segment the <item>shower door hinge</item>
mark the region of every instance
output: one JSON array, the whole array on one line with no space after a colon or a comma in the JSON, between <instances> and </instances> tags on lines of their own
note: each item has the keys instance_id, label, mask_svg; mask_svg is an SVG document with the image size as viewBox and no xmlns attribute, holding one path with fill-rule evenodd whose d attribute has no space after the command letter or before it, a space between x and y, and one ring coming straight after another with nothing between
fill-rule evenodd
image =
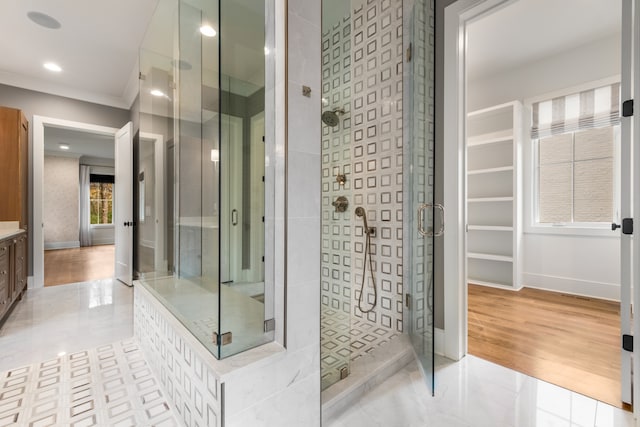
<instances>
[{"instance_id":1,"label":"shower door hinge","mask_svg":"<svg viewBox=\"0 0 640 427\"><path fill-rule=\"evenodd\" d=\"M224 333L220 335L219 336L217 332L213 332L213 344L216 345L220 345L222 346L227 345L232 343L232 333L230 332Z\"/></svg>"},{"instance_id":2,"label":"shower door hinge","mask_svg":"<svg viewBox=\"0 0 640 427\"><path fill-rule=\"evenodd\" d=\"M633 335L623 334L622 337L622 347L625 351L632 352L633 352Z\"/></svg>"},{"instance_id":3,"label":"shower door hinge","mask_svg":"<svg viewBox=\"0 0 640 427\"><path fill-rule=\"evenodd\" d=\"M629 99L631 100L627 100L622 103L622 117L629 117L633 116L634 110L634 99Z\"/></svg>"},{"instance_id":4,"label":"shower door hinge","mask_svg":"<svg viewBox=\"0 0 640 427\"><path fill-rule=\"evenodd\" d=\"M405 293L405 305L407 308L411 308L411 295L407 293L406 295Z\"/></svg>"},{"instance_id":5,"label":"shower door hinge","mask_svg":"<svg viewBox=\"0 0 640 427\"><path fill-rule=\"evenodd\" d=\"M412 58L412 43L409 43L409 45L406 51L406 62L411 62Z\"/></svg>"},{"instance_id":6,"label":"shower door hinge","mask_svg":"<svg viewBox=\"0 0 640 427\"><path fill-rule=\"evenodd\" d=\"M144 82L145 78L145 75L141 72L139 72L139 80L143 80Z\"/></svg>"},{"instance_id":7,"label":"shower door hinge","mask_svg":"<svg viewBox=\"0 0 640 427\"><path fill-rule=\"evenodd\" d=\"M268 332L276 330L275 329L275 319L271 318L273 319L268 319L264 321L264 332Z\"/></svg>"}]
</instances>

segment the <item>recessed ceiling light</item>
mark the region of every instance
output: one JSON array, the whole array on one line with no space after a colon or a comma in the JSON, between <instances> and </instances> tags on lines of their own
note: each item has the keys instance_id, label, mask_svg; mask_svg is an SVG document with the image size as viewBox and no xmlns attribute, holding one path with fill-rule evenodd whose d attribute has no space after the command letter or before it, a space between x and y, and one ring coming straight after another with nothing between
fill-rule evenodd
<instances>
[{"instance_id":1,"label":"recessed ceiling light","mask_svg":"<svg viewBox=\"0 0 640 427\"><path fill-rule=\"evenodd\" d=\"M204 36L209 37L215 37L217 33L215 29L209 25L204 25L200 27L200 31Z\"/></svg>"},{"instance_id":2,"label":"recessed ceiling light","mask_svg":"<svg viewBox=\"0 0 640 427\"><path fill-rule=\"evenodd\" d=\"M166 96L165 93L158 89L154 89L149 92L154 96L158 97L162 97Z\"/></svg>"},{"instance_id":3,"label":"recessed ceiling light","mask_svg":"<svg viewBox=\"0 0 640 427\"><path fill-rule=\"evenodd\" d=\"M50 62L48 62L43 65L47 70L54 72L61 72L62 70L62 68L58 65L54 63Z\"/></svg>"},{"instance_id":4,"label":"recessed ceiling light","mask_svg":"<svg viewBox=\"0 0 640 427\"><path fill-rule=\"evenodd\" d=\"M27 12L27 17L32 21L37 24L43 27L50 29L57 29L61 28L61 23L54 18L46 14L39 12L35 11Z\"/></svg>"},{"instance_id":5,"label":"recessed ceiling light","mask_svg":"<svg viewBox=\"0 0 640 427\"><path fill-rule=\"evenodd\" d=\"M66 144L59 144L59 148L62 150L69 150L70 146Z\"/></svg>"},{"instance_id":6,"label":"recessed ceiling light","mask_svg":"<svg viewBox=\"0 0 640 427\"><path fill-rule=\"evenodd\" d=\"M62 357L63 356L67 354L65 353L67 352L63 351L58 353L58 357Z\"/></svg>"}]
</instances>

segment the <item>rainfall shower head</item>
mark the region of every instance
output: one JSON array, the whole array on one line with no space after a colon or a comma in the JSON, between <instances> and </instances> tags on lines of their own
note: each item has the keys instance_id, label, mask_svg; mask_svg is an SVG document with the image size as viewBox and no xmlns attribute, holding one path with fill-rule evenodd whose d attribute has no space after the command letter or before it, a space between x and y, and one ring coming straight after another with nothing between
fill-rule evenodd
<instances>
[{"instance_id":1,"label":"rainfall shower head","mask_svg":"<svg viewBox=\"0 0 640 427\"><path fill-rule=\"evenodd\" d=\"M322 115L322 121L327 125L331 127L333 127L337 126L339 122L339 117L337 116L345 113L344 109L339 108L329 111L325 111Z\"/></svg>"}]
</instances>

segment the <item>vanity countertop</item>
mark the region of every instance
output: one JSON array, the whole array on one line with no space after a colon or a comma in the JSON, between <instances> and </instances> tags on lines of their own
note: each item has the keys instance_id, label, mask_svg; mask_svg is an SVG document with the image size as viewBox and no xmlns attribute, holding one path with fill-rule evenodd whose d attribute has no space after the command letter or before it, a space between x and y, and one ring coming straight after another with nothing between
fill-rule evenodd
<instances>
[{"instance_id":1,"label":"vanity countertop","mask_svg":"<svg viewBox=\"0 0 640 427\"><path fill-rule=\"evenodd\" d=\"M25 230L20 229L18 221L0 221L0 240L4 240L4 239L12 237L19 234Z\"/></svg>"}]
</instances>

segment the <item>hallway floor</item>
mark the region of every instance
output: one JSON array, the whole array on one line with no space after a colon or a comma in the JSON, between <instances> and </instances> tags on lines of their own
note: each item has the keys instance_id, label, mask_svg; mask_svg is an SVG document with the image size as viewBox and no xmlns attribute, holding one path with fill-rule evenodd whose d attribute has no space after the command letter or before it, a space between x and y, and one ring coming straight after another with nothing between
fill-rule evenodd
<instances>
[{"instance_id":1,"label":"hallway floor","mask_svg":"<svg viewBox=\"0 0 640 427\"><path fill-rule=\"evenodd\" d=\"M158 379L150 372L132 337L132 289L111 280L30 290L0 330L0 425L27 425L34 420L34 426L63 425L141 425L178 425L160 390ZM396 427L567 426L630 427L634 423L629 413L469 355L459 363L439 360L436 377L436 396L431 396L415 363L408 365L369 393L336 419L324 421L324 427Z\"/></svg>"},{"instance_id":2,"label":"hallway floor","mask_svg":"<svg viewBox=\"0 0 640 427\"><path fill-rule=\"evenodd\" d=\"M115 245L97 245L93 246L67 249L48 250L44 251L44 286L50 286L82 282L113 277L115 265Z\"/></svg>"}]
</instances>

